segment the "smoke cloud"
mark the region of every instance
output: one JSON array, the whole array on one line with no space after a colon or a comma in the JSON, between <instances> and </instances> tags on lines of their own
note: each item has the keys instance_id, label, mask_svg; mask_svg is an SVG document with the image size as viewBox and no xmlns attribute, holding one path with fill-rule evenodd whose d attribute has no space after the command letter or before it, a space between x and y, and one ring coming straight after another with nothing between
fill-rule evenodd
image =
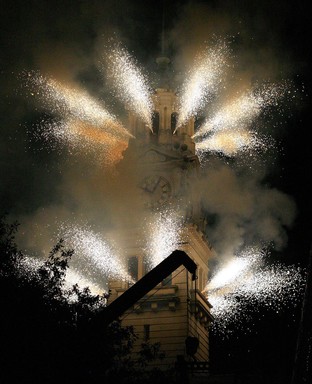
<instances>
[{"instance_id":1,"label":"smoke cloud","mask_svg":"<svg viewBox=\"0 0 312 384\"><path fill-rule=\"evenodd\" d=\"M264 174L255 172L249 169L239 170L228 166L219 160L213 160L207 163L205 173L196 186L197 191L201 194L202 203L208 218L208 237L216 249L219 257L230 257L240 252L244 247L256 244L273 245L276 250L282 250L287 244L287 228L290 228L296 216L297 210L294 200L288 195L274 188L270 188L263 183Z\"/></svg>"},{"instance_id":2,"label":"smoke cloud","mask_svg":"<svg viewBox=\"0 0 312 384\"><path fill-rule=\"evenodd\" d=\"M125 122L126 110L114 97L97 68L104 43L111 37L117 37L139 61L146 72L155 70L154 62L161 49L162 2L153 2L146 7L145 2L123 1L104 1L79 2L74 6L55 1L52 10L47 2L17 2L13 9L6 3L5 10L7 20L2 38L6 56L1 75L3 82L1 98L6 101L5 111L1 111L1 211L7 211L22 224L18 239L27 252L42 255L54 245L60 222L69 222L83 225L86 223L103 236L120 223L137 223L143 220L140 197L137 191L138 171L136 162L129 161L121 168L108 169L88 153L75 153L67 148L53 149L50 144L33 138L43 113L25 94L19 75L22 71L37 70L68 84L78 84L99 99ZM272 30L272 15L268 15L268 7L253 4L237 9L225 0L211 6L198 2L165 2L167 52L171 59L176 84L180 83L184 75L192 66L197 53L205 46L220 38L231 42L233 60L226 75L227 88L218 96L219 103L258 80L276 80L293 75L295 68L291 52L287 52L279 38L285 27L284 23L275 22ZM252 163L253 168L213 156L202 164L202 176L193 187L194 195L199 196L207 216L207 235L221 257L229 257L246 245L256 242L273 243L277 250L282 250L287 244L287 232L296 218L296 205L293 198L268 183L272 171L276 172L278 161L272 166L271 159L277 154L268 153L267 165ZM282 131L274 131L277 136L285 136ZM288 9L284 9L285 16L290 17ZM270 4L274 15L275 4ZM203 113L209 115L209 108Z\"/></svg>"}]
</instances>

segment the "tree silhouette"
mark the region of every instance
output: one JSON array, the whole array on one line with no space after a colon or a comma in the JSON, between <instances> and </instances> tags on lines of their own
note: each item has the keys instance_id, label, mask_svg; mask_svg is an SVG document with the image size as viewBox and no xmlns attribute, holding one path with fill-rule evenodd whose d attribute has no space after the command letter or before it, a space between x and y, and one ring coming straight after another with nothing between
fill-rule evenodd
<instances>
[{"instance_id":1,"label":"tree silhouette","mask_svg":"<svg viewBox=\"0 0 312 384\"><path fill-rule=\"evenodd\" d=\"M98 312L106 305L106 296L93 296L88 288L81 289L77 284L65 289L65 279L69 261L74 254L73 250L67 249L62 238L52 249L47 260L39 267L31 271L23 269L27 257L16 247L15 236L18 229L18 223L7 224L4 216L0 220L0 301L1 312L0 319L0 351L1 357L0 382L4 384L18 382L22 383L27 382L31 383L82 382L94 383L103 380L107 383L140 383L147 380L157 383L163 381L164 373L145 370L149 362L162 357L159 345L143 345L138 358L133 358L132 349L136 336L132 327L122 327L118 319L106 327L95 321Z\"/></svg>"}]
</instances>

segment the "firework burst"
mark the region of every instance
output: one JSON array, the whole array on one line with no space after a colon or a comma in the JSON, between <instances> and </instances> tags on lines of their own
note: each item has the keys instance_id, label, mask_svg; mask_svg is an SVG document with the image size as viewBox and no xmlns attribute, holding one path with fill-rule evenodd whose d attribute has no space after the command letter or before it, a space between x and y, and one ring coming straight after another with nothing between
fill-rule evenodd
<instances>
[{"instance_id":1,"label":"firework burst","mask_svg":"<svg viewBox=\"0 0 312 384\"><path fill-rule=\"evenodd\" d=\"M130 134L115 117L106 110L104 106L84 91L58 82L53 79L48 79L37 73L28 73L26 77L31 96L38 98L49 111L60 118L56 121L42 121L42 134L48 141L52 137L59 143L64 143L73 148L80 148L98 153L102 150L104 160L111 164L117 163L127 145ZM224 330L231 321L240 319L243 312L241 304L236 298L240 296L257 305L264 303L274 303L276 308L287 302L287 298L295 298L297 288L302 282L300 271L294 267L285 267L281 265L270 267L265 266L264 253L258 250L249 250L235 259L209 282L206 288L208 299L213 305L213 313L216 319L214 327ZM207 152L219 152L231 157L255 149L265 150L271 141L250 127L267 107L275 106L288 89L288 85L284 83L279 85L265 85L255 90L246 92L227 103L223 103L215 114L207 119L193 137L196 141L196 150L199 156ZM99 235L87 228L63 224L60 228L60 234L75 251L74 263L70 266L69 280L90 281L95 285L96 276L100 275L114 279L131 280L115 250ZM226 44L221 43L197 56L193 67L186 76L187 80L181 88L177 130L198 114L219 91L227 66L229 50ZM124 103L126 108L137 115L148 128L152 129L152 120L153 102L147 80L128 52L117 44L103 58L103 62L108 63L106 69L101 62L101 69L110 78L120 100ZM180 241L179 233L182 227L181 221L172 211L156 212L151 218L146 218L145 234L149 240L145 250L152 268L157 265L177 248Z\"/></svg>"},{"instance_id":2,"label":"firework burst","mask_svg":"<svg viewBox=\"0 0 312 384\"><path fill-rule=\"evenodd\" d=\"M268 107L273 106L277 106L279 101L285 94L290 87L285 81L285 83L264 85L253 91L247 91L238 97L221 107L214 116L206 120L204 124L200 127L193 137L197 141L196 148L197 152L219 152L229 156L235 156L237 153L260 149L265 150L272 145L272 140L250 128L255 119Z\"/></svg>"},{"instance_id":3,"label":"firework burst","mask_svg":"<svg viewBox=\"0 0 312 384\"><path fill-rule=\"evenodd\" d=\"M45 106L47 106L49 111L61 117L65 120L69 119L82 121L96 127L100 127L104 130L121 137L131 137L130 133L118 121L116 117L108 112L98 101L93 98L85 91L71 86L67 86L51 78L47 78L38 73L28 73L27 84L30 89L32 96L37 96Z\"/></svg>"},{"instance_id":4,"label":"firework burst","mask_svg":"<svg viewBox=\"0 0 312 384\"><path fill-rule=\"evenodd\" d=\"M232 157L238 154L238 153L249 152L256 149L267 149L269 141L264 137L259 137L257 133L246 130L235 131L229 130L224 130L224 131L215 133L210 137L204 139L196 144L196 151L198 152L199 156L203 153L210 152L216 152L221 153L227 156Z\"/></svg>"},{"instance_id":5,"label":"firework burst","mask_svg":"<svg viewBox=\"0 0 312 384\"><path fill-rule=\"evenodd\" d=\"M148 235L148 246L146 250L145 250L149 260L150 267L153 268L156 266L175 250L178 246L180 239L179 235L181 227L181 221L173 212L165 211L155 213L152 218L147 224L149 234Z\"/></svg>"},{"instance_id":6,"label":"firework burst","mask_svg":"<svg viewBox=\"0 0 312 384\"><path fill-rule=\"evenodd\" d=\"M106 278L114 278L131 281L131 279L118 256L118 254L109 243L98 234L94 232L89 228L63 224L59 228L59 236L63 238L66 242L67 246L72 247L75 251L75 257L73 257L70 267L77 271L85 277L92 281L96 280L100 276L103 280Z\"/></svg>"},{"instance_id":7,"label":"firework burst","mask_svg":"<svg viewBox=\"0 0 312 384\"><path fill-rule=\"evenodd\" d=\"M139 69L134 60L126 50L126 49L117 45L108 52L108 60L103 60L109 64L106 68L102 67L102 71L108 73L108 77L113 80L113 85L117 92L118 97L125 103L126 108L138 115L148 128L152 130L152 118L153 104L151 96L151 91L148 85L148 82L146 78Z\"/></svg>"},{"instance_id":8,"label":"firework burst","mask_svg":"<svg viewBox=\"0 0 312 384\"><path fill-rule=\"evenodd\" d=\"M215 318L215 320L212 326L215 331L223 333L227 332L231 323L241 324L250 314L250 310L248 311L245 306L246 303L256 311L262 308L269 308L277 312L289 305L293 306L298 302L303 290L304 282L304 275L301 269L293 265L287 266L280 263L275 263L272 265L268 265L265 260L266 252L259 249L251 248L246 250L223 266L212 278L208 283L205 289L207 296L213 307L212 312Z\"/></svg>"},{"instance_id":9,"label":"firework burst","mask_svg":"<svg viewBox=\"0 0 312 384\"><path fill-rule=\"evenodd\" d=\"M226 59L228 55L228 49L225 44L221 44L216 47L211 49L206 49L204 53L202 53L196 57L194 66L187 77L188 79L182 87L180 99L179 116L176 131L184 124L192 117L197 115L198 111L204 107L209 100L217 91L222 80L222 75L226 66Z\"/></svg>"},{"instance_id":10,"label":"firework burst","mask_svg":"<svg viewBox=\"0 0 312 384\"><path fill-rule=\"evenodd\" d=\"M122 156L121 154L126 148L130 134L115 117L106 110L98 101L93 98L86 92L76 88L70 87L56 81L55 79L47 78L38 73L27 73L25 82L30 92L30 95L36 98L42 105L42 107L58 117L56 120L42 120L37 128L37 134L50 143L52 139L59 144L64 144L68 145L72 148L81 148L89 152L101 152L106 155L101 157L103 163L109 164L113 164L120 160Z\"/></svg>"}]
</instances>

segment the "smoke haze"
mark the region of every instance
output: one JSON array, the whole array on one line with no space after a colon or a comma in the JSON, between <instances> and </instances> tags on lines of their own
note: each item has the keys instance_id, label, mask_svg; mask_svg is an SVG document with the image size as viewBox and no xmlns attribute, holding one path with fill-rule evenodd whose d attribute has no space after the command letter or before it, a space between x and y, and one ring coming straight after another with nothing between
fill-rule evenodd
<instances>
[{"instance_id":1,"label":"smoke haze","mask_svg":"<svg viewBox=\"0 0 312 384\"><path fill-rule=\"evenodd\" d=\"M18 241L27 252L41 257L54 246L61 222L92 226L95 232L103 235L126 220L133 220L135 224L144 218L137 189L137 164L130 161L121 169L104 167L97 155L71 150L65 146L54 149L50 143L34 137L42 115L49 115L48 111L43 112L22 87L20 75L23 71L37 70L67 84L77 84L98 99L122 121L126 121L127 112L121 102L112 95L109 84L99 73L98 62L109 38L113 37L121 41L152 78L155 67L155 58L159 55L161 47L162 2L152 2L148 8L142 2L125 1L91 1L69 5L55 1L52 10L47 2L16 3L14 7L6 3L5 12L7 19L2 36L6 59L3 63L1 98L6 101L1 115L1 210L9 212L11 218L16 218L21 224ZM286 26L291 16L292 6L284 3L278 14L274 4L260 6L256 1L242 8L235 8L227 1L213 2L209 5L199 1L167 2L166 36L167 52L171 59L175 82L179 84L193 64L197 53L217 39L224 39L230 43L232 59L224 80L227 88L221 89L217 99L202 112L204 118L218 104L223 103L231 96L259 81L274 81L292 77L306 69L306 63L295 59L295 51L286 49L286 40L291 32ZM207 236L221 257L229 257L247 245L256 243L273 244L277 251L282 251L287 245L287 234L294 224L298 213L298 208L293 196L279 189L280 165L278 144L265 154L257 154L259 162L245 155L233 161L215 156L208 157L202 164L202 176L193 187L195 196L200 198L207 216ZM277 138L277 143L293 132L273 124L278 116L262 128ZM281 116L281 120L286 121L286 116ZM284 115L292 115L288 110Z\"/></svg>"}]
</instances>

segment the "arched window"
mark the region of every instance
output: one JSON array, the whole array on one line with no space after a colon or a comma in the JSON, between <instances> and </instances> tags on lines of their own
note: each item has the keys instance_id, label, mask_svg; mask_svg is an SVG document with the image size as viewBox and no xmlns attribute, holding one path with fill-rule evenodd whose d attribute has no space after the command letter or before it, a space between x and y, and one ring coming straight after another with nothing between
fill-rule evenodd
<instances>
[{"instance_id":1,"label":"arched window","mask_svg":"<svg viewBox=\"0 0 312 384\"><path fill-rule=\"evenodd\" d=\"M171 131L172 133L175 131L177 124L177 122L178 114L175 112L171 114Z\"/></svg>"},{"instance_id":2,"label":"arched window","mask_svg":"<svg viewBox=\"0 0 312 384\"><path fill-rule=\"evenodd\" d=\"M135 256L130 256L128 260L128 272L131 277L134 281L137 281L138 279L138 258Z\"/></svg>"},{"instance_id":3,"label":"arched window","mask_svg":"<svg viewBox=\"0 0 312 384\"><path fill-rule=\"evenodd\" d=\"M144 330L144 336L143 334L144 341L146 341L147 342L150 338L150 324L144 324L143 328Z\"/></svg>"},{"instance_id":4,"label":"arched window","mask_svg":"<svg viewBox=\"0 0 312 384\"><path fill-rule=\"evenodd\" d=\"M159 116L159 112L155 111L154 110L152 117L152 129L154 133L154 134L158 135L159 129L159 124L160 120Z\"/></svg>"}]
</instances>

